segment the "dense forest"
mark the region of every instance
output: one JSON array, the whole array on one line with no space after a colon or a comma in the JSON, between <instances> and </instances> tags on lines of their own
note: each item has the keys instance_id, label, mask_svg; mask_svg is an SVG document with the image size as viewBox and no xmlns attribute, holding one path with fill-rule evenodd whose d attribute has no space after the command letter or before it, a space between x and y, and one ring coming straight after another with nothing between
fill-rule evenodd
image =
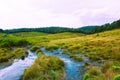
<instances>
[{"instance_id":1,"label":"dense forest","mask_svg":"<svg viewBox=\"0 0 120 80\"><path fill-rule=\"evenodd\" d=\"M73 28L59 27L46 27L42 28L44 27L40 28L26 28L14 29L4 30L0 29L0 32L9 33L25 32L39 32L50 33L54 34L55 33L70 32L77 32L87 34L89 34L101 32L108 30L110 30L120 28L119 25L120 27L120 20L116 21L112 22L114 23L109 23L99 26L89 26L78 28Z\"/></svg>"}]
</instances>

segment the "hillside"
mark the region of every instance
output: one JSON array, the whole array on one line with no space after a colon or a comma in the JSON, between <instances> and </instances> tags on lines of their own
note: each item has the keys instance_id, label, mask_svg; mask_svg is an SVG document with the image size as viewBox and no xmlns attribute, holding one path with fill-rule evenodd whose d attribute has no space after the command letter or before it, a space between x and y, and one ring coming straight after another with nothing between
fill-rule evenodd
<instances>
[{"instance_id":1,"label":"hillside","mask_svg":"<svg viewBox=\"0 0 120 80\"><path fill-rule=\"evenodd\" d=\"M59 27L55 26L51 27L47 27L33 28L26 28L12 29L4 30L0 29L0 33L8 33L6 34L12 33L27 32L40 32L53 34L57 33L70 32L77 32L86 34L90 34L97 33L109 30L117 29L120 28L119 25L120 27L120 20L116 20L118 21L115 21L111 23L107 23L102 25L96 26L86 26L78 28L73 28Z\"/></svg>"}]
</instances>

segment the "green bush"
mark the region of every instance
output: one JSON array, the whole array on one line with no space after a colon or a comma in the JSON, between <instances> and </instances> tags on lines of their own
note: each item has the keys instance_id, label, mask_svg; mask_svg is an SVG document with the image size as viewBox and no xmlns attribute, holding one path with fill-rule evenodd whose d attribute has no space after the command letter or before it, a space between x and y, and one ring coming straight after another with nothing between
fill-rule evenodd
<instances>
[{"instance_id":1,"label":"green bush","mask_svg":"<svg viewBox=\"0 0 120 80\"><path fill-rule=\"evenodd\" d=\"M113 80L120 80L120 74L118 75L116 75Z\"/></svg>"},{"instance_id":2,"label":"green bush","mask_svg":"<svg viewBox=\"0 0 120 80\"><path fill-rule=\"evenodd\" d=\"M88 80L89 78L89 74L87 72L85 75L84 73L83 80Z\"/></svg>"},{"instance_id":3,"label":"green bush","mask_svg":"<svg viewBox=\"0 0 120 80\"><path fill-rule=\"evenodd\" d=\"M7 39L2 39L0 44L0 48L1 47L7 48L5 47L9 48L8 47L21 46L25 46L29 44L30 44L27 40L21 39L17 40L16 38L15 40L13 39L5 38Z\"/></svg>"}]
</instances>

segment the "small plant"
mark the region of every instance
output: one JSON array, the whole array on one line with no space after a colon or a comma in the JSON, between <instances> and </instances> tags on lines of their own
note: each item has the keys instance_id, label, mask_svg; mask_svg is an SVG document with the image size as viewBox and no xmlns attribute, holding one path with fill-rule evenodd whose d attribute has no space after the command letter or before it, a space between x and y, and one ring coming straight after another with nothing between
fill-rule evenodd
<instances>
[{"instance_id":1,"label":"small plant","mask_svg":"<svg viewBox=\"0 0 120 80\"><path fill-rule=\"evenodd\" d=\"M97 67L92 67L88 72L89 75L92 76L98 76L100 73L100 69Z\"/></svg>"},{"instance_id":2,"label":"small plant","mask_svg":"<svg viewBox=\"0 0 120 80\"><path fill-rule=\"evenodd\" d=\"M120 70L120 66L113 65L115 66L112 67L116 70Z\"/></svg>"},{"instance_id":3,"label":"small plant","mask_svg":"<svg viewBox=\"0 0 120 80\"><path fill-rule=\"evenodd\" d=\"M89 78L89 74L87 73L85 73L83 77L83 80L88 80Z\"/></svg>"},{"instance_id":4,"label":"small plant","mask_svg":"<svg viewBox=\"0 0 120 80\"><path fill-rule=\"evenodd\" d=\"M113 80L120 80L120 74L118 75L116 75Z\"/></svg>"},{"instance_id":5,"label":"small plant","mask_svg":"<svg viewBox=\"0 0 120 80\"><path fill-rule=\"evenodd\" d=\"M78 61L82 61L83 59L83 57L75 55L70 55L70 59L71 58Z\"/></svg>"},{"instance_id":6,"label":"small plant","mask_svg":"<svg viewBox=\"0 0 120 80\"><path fill-rule=\"evenodd\" d=\"M34 46L29 50L34 51L36 51L41 48L38 46Z\"/></svg>"}]
</instances>

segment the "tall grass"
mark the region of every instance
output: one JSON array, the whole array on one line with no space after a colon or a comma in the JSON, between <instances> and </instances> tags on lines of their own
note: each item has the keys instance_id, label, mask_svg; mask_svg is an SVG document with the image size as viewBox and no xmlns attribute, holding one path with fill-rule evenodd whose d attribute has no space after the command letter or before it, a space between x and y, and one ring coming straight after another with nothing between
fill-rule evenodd
<instances>
[{"instance_id":1,"label":"tall grass","mask_svg":"<svg viewBox=\"0 0 120 80\"><path fill-rule=\"evenodd\" d=\"M12 51L8 52L7 52L1 49L0 50L0 62L2 63L3 62L7 62L14 59L24 59L28 54L27 50L26 50L22 48L18 48Z\"/></svg>"},{"instance_id":2,"label":"tall grass","mask_svg":"<svg viewBox=\"0 0 120 80\"><path fill-rule=\"evenodd\" d=\"M38 59L36 59L35 63L29 68L26 70L25 70L23 78L23 80L63 80L64 76L64 65L63 60L62 62L59 58L55 57L47 56L43 54L40 52L37 54L39 55Z\"/></svg>"}]
</instances>

